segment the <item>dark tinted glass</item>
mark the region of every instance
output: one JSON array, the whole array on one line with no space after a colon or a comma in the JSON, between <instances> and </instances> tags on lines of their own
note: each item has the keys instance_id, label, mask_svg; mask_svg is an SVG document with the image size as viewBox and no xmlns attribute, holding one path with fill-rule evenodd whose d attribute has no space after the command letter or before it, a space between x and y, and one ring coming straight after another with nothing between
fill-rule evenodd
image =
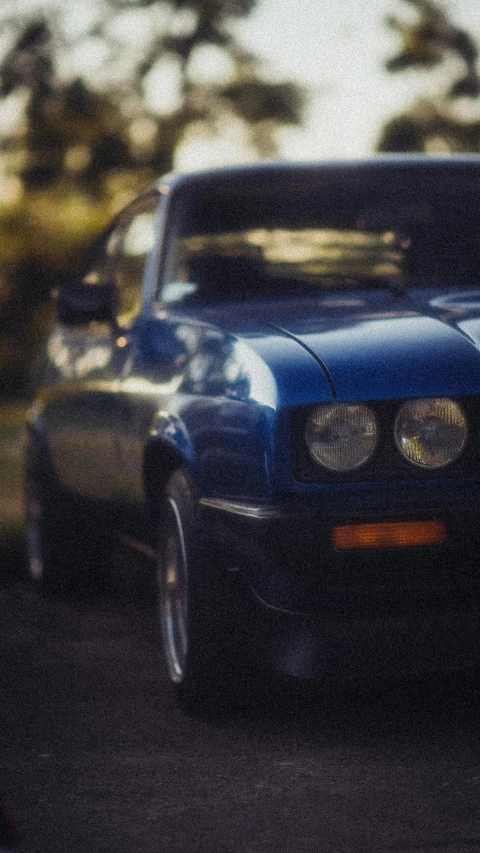
<instances>
[{"instance_id":1,"label":"dark tinted glass","mask_svg":"<svg viewBox=\"0 0 480 853\"><path fill-rule=\"evenodd\" d=\"M169 253L165 267L161 295L166 301L229 298L256 293L263 295L287 290L298 291L349 289L361 286L466 286L480 283L480 170L473 165L441 167L438 163L434 166L363 168L263 172L210 183L182 187L174 201Z\"/></svg>"}]
</instances>

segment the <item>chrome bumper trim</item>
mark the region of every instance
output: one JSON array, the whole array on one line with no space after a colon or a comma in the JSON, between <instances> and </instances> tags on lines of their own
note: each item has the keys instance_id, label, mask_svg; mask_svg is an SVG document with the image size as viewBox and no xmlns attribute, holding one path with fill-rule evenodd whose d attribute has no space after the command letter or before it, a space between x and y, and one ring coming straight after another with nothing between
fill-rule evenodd
<instances>
[{"instance_id":1,"label":"chrome bumper trim","mask_svg":"<svg viewBox=\"0 0 480 853\"><path fill-rule=\"evenodd\" d=\"M281 518L284 514L279 507L272 505L255 505L231 501L223 499L207 498L201 498L199 503L203 507L217 510L239 516L260 520L269 520Z\"/></svg>"}]
</instances>

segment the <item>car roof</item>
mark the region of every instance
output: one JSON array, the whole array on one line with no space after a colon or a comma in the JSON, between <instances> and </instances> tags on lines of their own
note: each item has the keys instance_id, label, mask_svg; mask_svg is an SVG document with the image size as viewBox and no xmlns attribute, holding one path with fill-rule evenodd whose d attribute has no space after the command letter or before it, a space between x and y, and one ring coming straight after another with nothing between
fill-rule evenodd
<instances>
[{"instance_id":1,"label":"car roof","mask_svg":"<svg viewBox=\"0 0 480 853\"><path fill-rule=\"evenodd\" d=\"M383 171L428 170L439 170L443 172L457 169L462 171L468 168L480 168L480 153L443 155L417 154L392 154L375 155L367 158L311 162L281 161L266 161L255 163L211 168L188 172L172 172L158 179L154 186L162 192L185 187L199 189L214 185L218 188L239 183L282 181L297 179L313 180L325 176L344 175Z\"/></svg>"}]
</instances>

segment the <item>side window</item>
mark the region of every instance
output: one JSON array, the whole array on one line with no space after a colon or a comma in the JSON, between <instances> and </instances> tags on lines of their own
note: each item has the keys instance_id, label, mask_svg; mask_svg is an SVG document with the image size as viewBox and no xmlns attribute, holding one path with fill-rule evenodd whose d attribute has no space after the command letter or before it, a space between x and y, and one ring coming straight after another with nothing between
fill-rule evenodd
<instances>
[{"instance_id":1,"label":"side window","mask_svg":"<svg viewBox=\"0 0 480 853\"><path fill-rule=\"evenodd\" d=\"M142 285L147 259L154 245L155 233L155 216L158 200L158 195L151 195L137 203L127 211L117 227L110 235L106 246L107 254L112 260L109 272L109 277L117 287L118 293L118 312L120 324L127 322L139 311L142 295Z\"/></svg>"}]
</instances>

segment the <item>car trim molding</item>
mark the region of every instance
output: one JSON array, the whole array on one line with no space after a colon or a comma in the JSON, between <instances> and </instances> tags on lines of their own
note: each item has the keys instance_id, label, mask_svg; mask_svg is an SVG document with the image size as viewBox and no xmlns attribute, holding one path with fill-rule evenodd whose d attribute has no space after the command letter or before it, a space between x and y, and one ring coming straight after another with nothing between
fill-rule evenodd
<instances>
[{"instance_id":1,"label":"car trim molding","mask_svg":"<svg viewBox=\"0 0 480 853\"><path fill-rule=\"evenodd\" d=\"M278 507L274 505L255 505L216 498L207 498L203 497L199 502L202 507L213 509L232 514L259 520L269 520L283 517L283 511Z\"/></svg>"},{"instance_id":2,"label":"car trim molding","mask_svg":"<svg viewBox=\"0 0 480 853\"><path fill-rule=\"evenodd\" d=\"M141 554L152 560L155 559L156 553L155 549L136 539L130 536L121 534L119 538L121 543L128 548Z\"/></svg>"}]
</instances>

